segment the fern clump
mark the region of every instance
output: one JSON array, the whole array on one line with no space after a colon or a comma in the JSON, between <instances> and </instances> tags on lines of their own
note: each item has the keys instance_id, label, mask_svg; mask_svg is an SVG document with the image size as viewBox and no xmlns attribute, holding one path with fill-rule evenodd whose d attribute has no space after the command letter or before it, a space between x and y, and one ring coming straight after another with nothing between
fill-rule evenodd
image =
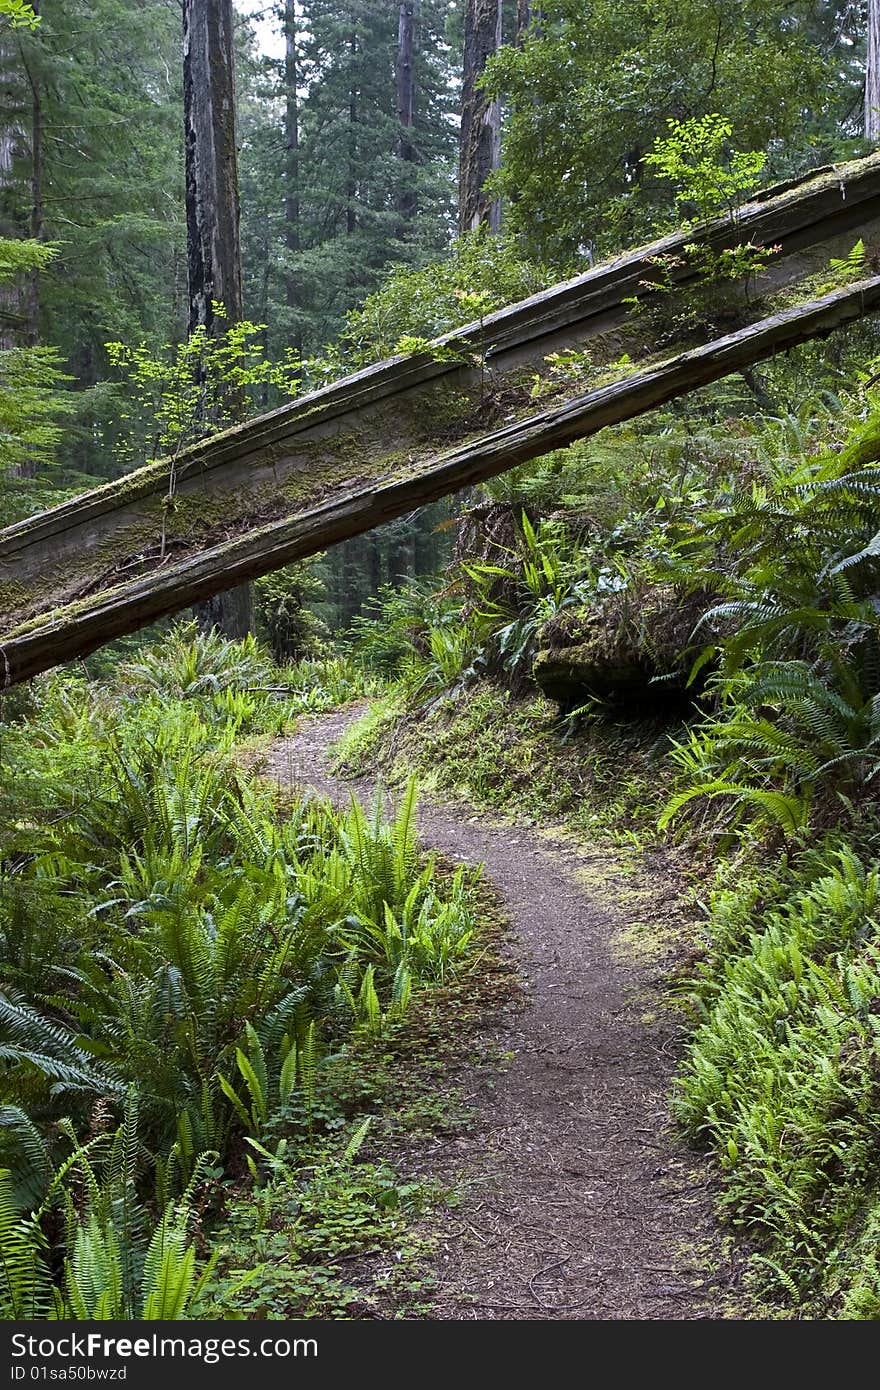
<instances>
[{"instance_id":1,"label":"fern clump","mask_svg":"<svg viewBox=\"0 0 880 1390\"><path fill-rule=\"evenodd\" d=\"M120 665L109 685L61 675L40 683L32 707L3 727L0 802L7 811L0 848L0 1079L0 1233L6 1253L3 1305L6 1317L185 1318L209 1272L196 1256L196 1221L206 1182L228 1173L261 1183L278 1141L306 1152L346 1119L346 1101L333 1095L334 1062L364 1035L388 1036L403 1023L414 992L443 983L466 964L475 930L472 874L445 876L417 844L415 784L389 819L380 800L370 812L354 801L347 812L308 800L282 805L277 789L243 772L237 752L242 735L276 727L295 708L312 709L362 694L364 686L348 657L277 672L252 639L238 645L185 628Z\"/></svg>"},{"instance_id":2,"label":"fern clump","mask_svg":"<svg viewBox=\"0 0 880 1390\"><path fill-rule=\"evenodd\" d=\"M783 1297L802 1302L836 1298L854 1279L851 1251L854 1233L863 1227L880 1175L876 1146L880 977L880 879L876 870L839 839L794 862L783 877L724 890L715 895L708 924L713 946L694 1000L701 1017L678 1081L674 1108L689 1135L715 1148L726 1177L719 1204L729 1221L746 1231L761 1253L760 1270ZM846 1306L868 1306L868 1271Z\"/></svg>"}]
</instances>

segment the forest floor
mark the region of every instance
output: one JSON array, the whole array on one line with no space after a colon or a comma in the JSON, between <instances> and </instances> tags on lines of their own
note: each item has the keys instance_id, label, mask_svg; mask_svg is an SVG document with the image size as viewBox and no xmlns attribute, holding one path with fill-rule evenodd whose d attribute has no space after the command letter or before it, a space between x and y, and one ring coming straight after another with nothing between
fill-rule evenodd
<instances>
[{"instance_id":1,"label":"forest floor","mask_svg":"<svg viewBox=\"0 0 880 1390\"><path fill-rule=\"evenodd\" d=\"M750 1316L742 1284L744 1260L730 1255L714 1214L715 1183L707 1164L681 1144L670 1118L667 1100L682 1041L681 1017L670 1001L669 982L687 936L680 913L681 879L672 856L589 845L488 817L465 803L421 801L418 818L419 840L449 861L479 864L503 902L510 928L509 945L520 973L526 1006L508 1016L462 1080L472 1121L465 1133L409 1159L463 1195L442 1215L443 1229L432 1232L433 1319L724 1319ZM346 802L352 792L368 802L376 787L369 777L342 780L332 774L330 748L364 709L363 705L304 722L293 736L273 744L268 769L278 781Z\"/></svg>"}]
</instances>

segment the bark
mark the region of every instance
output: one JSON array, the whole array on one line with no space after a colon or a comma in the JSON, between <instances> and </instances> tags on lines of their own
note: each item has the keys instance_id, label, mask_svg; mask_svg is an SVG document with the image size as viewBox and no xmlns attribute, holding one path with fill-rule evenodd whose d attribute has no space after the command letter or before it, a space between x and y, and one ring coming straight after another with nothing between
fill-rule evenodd
<instances>
[{"instance_id":1,"label":"bark","mask_svg":"<svg viewBox=\"0 0 880 1390\"><path fill-rule=\"evenodd\" d=\"M44 238L44 213L43 194L44 182L43 159L43 120L42 97L39 74L25 59L24 63L31 94L31 135L30 144L31 166L31 204L29 234L32 239L39 241ZM28 345L36 345L39 335L40 290L39 271L35 269L28 277L25 298L25 340ZM30 0L35 14L40 15L41 0Z\"/></svg>"},{"instance_id":2,"label":"bark","mask_svg":"<svg viewBox=\"0 0 880 1390\"><path fill-rule=\"evenodd\" d=\"M399 237L405 240L417 211L417 199L411 166L417 163L418 156L413 137L415 110L415 84L414 75L416 12L416 0L401 0L399 11L398 42L396 60L396 85L398 130L397 153L401 166L397 203L397 210L400 216Z\"/></svg>"},{"instance_id":3,"label":"bark","mask_svg":"<svg viewBox=\"0 0 880 1390\"><path fill-rule=\"evenodd\" d=\"M238 322L242 316L242 297L233 56L233 0L184 0L183 23L185 158L190 332L204 324L209 332L222 331L211 305L217 301L224 306L228 323Z\"/></svg>"},{"instance_id":4,"label":"bark","mask_svg":"<svg viewBox=\"0 0 880 1390\"><path fill-rule=\"evenodd\" d=\"M367 537L367 566L370 579L370 589L373 595L377 595L383 581L381 543L381 533L372 532Z\"/></svg>"},{"instance_id":5,"label":"bark","mask_svg":"<svg viewBox=\"0 0 880 1390\"><path fill-rule=\"evenodd\" d=\"M22 96L22 48L8 28L0 34L0 101L3 117L0 127L0 236L14 239L26 235L18 214L19 166L28 156L27 115ZM25 284L22 276L0 282L0 350L7 351L23 344L27 320Z\"/></svg>"},{"instance_id":6,"label":"bark","mask_svg":"<svg viewBox=\"0 0 880 1390\"><path fill-rule=\"evenodd\" d=\"M499 230L501 217L500 201L489 198L485 191L486 181L500 163L501 135L501 111L499 101L491 101L479 85L487 60L500 47L502 39L502 0L466 0L464 23L464 62L460 148L459 223L461 233L471 230L485 222L493 232Z\"/></svg>"},{"instance_id":7,"label":"bark","mask_svg":"<svg viewBox=\"0 0 880 1390\"><path fill-rule=\"evenodd\" d=\"M516 17L516 38L517 42L521 42L523 36L531 21L532 15L532 11L531 0L517 0Z\"/></svg>"},{"instance_id":8,"label":"bark","mask_svg":"<svg viewBox=\"0 0 880 1390\"><path fill-rule=\"evenodd\" d=\"M284 123L285 153L284 177L285 187L285 245L290 259L285 278L286 305L290 310L297 310L300 298L296 274L291 263L301 250L300 219L300 153L299 130L297 20L295 0L286 0L284 13L285 31L285 119ZM297 337L296 346L301 349L301 343Z\"/></svg>"},{"instance_id":9,"label":"bark","mask_svg":"<svg viewBox=\"0 0 880 1390\"><path fill-rule=\"evenodd\" d=\"M880 0L868 0L867 31L867 51L864 114L864 139L874 142L880 141Z\"/></svg>"},{"instance_id":10,"label":"bark","mask_svg":"<svg viewBox=\"0 0 880 1390\"><path fill-rule=\"evenodd\" d=\"M41 92L39 75L23 44L19 41L14 51L15 55L5 79L11 95L19 75L23 75L26 84L24 100L29 106L29 113L25 107L9 122L0 141L0 182L12 197L18 183L16 163L29 168L30 208L25 225L4 227L4 234L16 237L22 235L41 241L43 234L43 121ZM40 295L39 271L35 268L0 286L0 348L34 347L38 343ZM39 468L36 460L22 459L9 470L18 478L34 478ZM35 13L40 14L40 0L36 0L33 7Z\"/></svg>"},{"instance_id":11,"label":"bark","mask_svg":"<svg viewBox=\"0 0 880 1390\"><path fill-rule=\"evenodd\" d=\"M237 167L232 0L183 0L183 64L189 327L190 334L203 325L209 334L221 334L226 326L241 321L243 308L239 222L240 214ZM195 614L202 628L218 627L228 638L241 638L253 629L253 601L250 585L240 591L219 594ZM219 317L214 306L222 304L225 317Z\"/></svg>"},{"instance_id":12,"label":"bark","mask_svg":"<svg viewBox=\"0 0 880 1390\"><path fill-rule=\"evenodd\" d=\"M880 309L880 275L771 317L683 354L642 368L631 376L472 441L414 468L407 477L378 486L342 487L315 506L134 581L94 595L79 605L47 613L45 623L0 637L0 688L17 683L64 661L83 656L117 636L134 631L197 600L209 597L230 582L266 573L351 536L358 535L427 503L613 425L636 417L682 395Z\"/></svg>"},{"instance_id":13,"label":"bark","mask_svg":"<svg viewBox=\"0 0 880 1390\"><path fill-rule=\"evenodd\" d=\"M249 581L229 589L225 589L213 595L197 605L197 619L203 631L208 632L216 628L227 638L240 640L254 630L253 586Z\"/></svg>"},{"instance_id":14,"label":"bark","mask_svg":"<svg viewBox=\"0 0 880 1390\"><path fill-rule=\"evenodd\" d=\"M348 166L346 189L346 235L352 235L357 228L357 165L358 143L357 136L359 91L357 82L358 70L358 40L356 31L352 31L349 41L350 49L351 67L349 97Z\"/></svg>"}]
</instances>

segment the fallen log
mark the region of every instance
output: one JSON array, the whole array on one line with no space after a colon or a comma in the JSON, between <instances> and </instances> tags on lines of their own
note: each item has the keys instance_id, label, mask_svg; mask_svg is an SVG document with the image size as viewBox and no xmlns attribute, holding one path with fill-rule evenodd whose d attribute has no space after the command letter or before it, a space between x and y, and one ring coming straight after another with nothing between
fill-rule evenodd
<instances>
[{"instance_id":1,"label":"fallen log","mask_svg":"<svg viewBox=\"0 0 880 1390\"><path fill-rule=\"evenodd\" d=\"M587 346L596 375L626 353L639 362L663 342L667 351L697 344L771 312L827 277L829 257L846 255L860 234L870 255L880 254L880 156L873 156L770 191L736 213L698 231L685 228L445 337L436 350L379 364L192 448L172 461L164 459L0 532L0 635L72 602L192 561L249 534L259 546L265 528L297 519L342 496L390 487L432 467L438 455L503 423L532 414L529 390L535 376L546 376L548 353ZM764 273L749 287L726 284L713 305L686 246L697 240L715 251L747 241L776 249ZM661 294L645 286L658 278L658 261L668 286ZM632 314L633 295L649 310L645 315ZM687 331L668 327L689 320Z\"/></svg>"},{"instance_id":2,"label":"fallen log","mask_svg":"<svg viewBox=\"0 0 880 1390\"><path fill-rule=\"evenodd\" d=\"M628 375L430 458L414 462L402 478L341 489L321 502L180 561L169 561L138 578L91 595L5 632L0 638L0 686L9 686L65 661L85 655L116 636L131 632L164 615L174 613L218 590L268 572L388 521L428 502L498 474L525 461L653 409L670 400L808 340L821 337L880 308L880 275L778 313L695 349L633 368Z\"/></svg>"}]
</instances>

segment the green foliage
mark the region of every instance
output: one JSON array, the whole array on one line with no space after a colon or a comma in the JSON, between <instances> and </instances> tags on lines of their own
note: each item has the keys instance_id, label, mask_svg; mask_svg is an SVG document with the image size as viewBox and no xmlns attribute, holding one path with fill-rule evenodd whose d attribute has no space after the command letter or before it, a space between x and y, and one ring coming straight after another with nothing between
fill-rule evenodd
<instances>
[{"instance_id":1,"label":"green foliage","mask_svg":"<svg viewBox=\"0 0 880 1390\"><path fill-rule=\"evenodd\" d=\"M363 0L307 0L299 7L296 39L298 140L295 191L298 215L291 220L286 143L279 138L279 108L288 97L284 65L251 49L239 53L243 265L249 314L269 323L270 355L277 356L288 342L300 343L305 357L318 355L343 327L345 316L380 284L390 265L417 266L442 254L453 222L457 139L454 83L459 54L447 36L448 0L420 0L418 33L412 70L415 95L413 138L417 158L400 159L394 64L399 16L394 6L364 4Z\"/></svg>"},{"instance_id":2,"label":"green foliage","mask_svg":"<svg viewBox=\"0 0 880 1390\"><path fill-rule=\"evenodd\" d=\"M385 677L398 675L431 624L436 602L433 586L425 582L418 582L400 589L386 585L368 599L361 612L351 624L349 642L352 651L359 664Z\"/></svg>"},{"instance_id":3,"label":"green foliage","mask_svg":"<svg viewBox=\"0 0 880 1390\"><path fill-rule=\"evenodd\" d=\"M0 281L6 281L19 274L32 273L47 268L58 256L58 248L32 239L13 240L0 237Z\"/></svg>"},{"instance_id":4,"label":"green foliage","mask_svg":"<svg viewBox=\"0 0 880 1390\"><path fill-rule=\"evenodd\" d=\"M652 151L643 157L643 163L674 184L676 207L680 216L692 215L695 209L698 222L705 222L724 214L732 216L742 197L757 187L766 162L766 155L760 151L743 152L731 148L732 124L716 113L681 121L670 117L666 138L657 137Z\"/></svg>"},{"instance_id":5,"label":"green foliage","mask_svg":"<svg viewBox=\"0 0 880 1390\"><path fill-rule=\"evenodd\" d=\"M315 610L325 600L326 588L316 568L323 557L296 563L262 577L255 582L255 594L258 625L264 634L276 660L280 663L315 656L325 629Z\"/></svg>"},{"instance_id":6,"label":"green foliage","mask_svg":"<svg viewBox=\"0 0 880 1390\"><path fill-rule=\"evenodd\" d=\"M280 676L254 638L237 644L182 628L116 669L110 689L65 675L46 679L18 723L2 726L0 931L4 968L0 1023L4 1108L0 1109L1 1222L11 1251L5 1305L20 1317L53 1307L73 1318L187 1317L201 1285L192 1237L193 1192L211 1175L245 1167L263 1184L259 1158L269 1141L308 1147L339 1121L345 1102L334 1097L331 1065L358 1032L385 1032L400 1025L416 991L448 981L467 962L475 930L471 877L462 872L447 880L415 844L413 785L391 822L354 804L346 813L317 802L293 801L281 816L276 792L244 775L236 759L236 739L278 719L264 704L241 704L258 685L270 705ZM305 663L287 669L303 688L299 708L353 689L350 662L327 662L307 686ZM66 1224L64 1277L50 1279L44 1243L61 1210Z\"/></svg>"},{"instance_id":7,"label":"green foliage","mask_svg":"<svg viewBox=\"0 0 880 1390\"><path fill-rule=\"evenodd\" d=\"M41 274L28 301L28 332L57 347L64 367L76 378L77 390L67 393L71 413L65 433L64 474L54 485L80 489L94 479L117 475L113 454L119 397L102 379L107 375L104 340L161 342L178 335L184 225L180 106L179 20L158 0L42 0L38 27L15 29L7 72L6 107L11 130L22 132L4 192L4 233L63 246L63 260ZM42 123L41 162L32 186L30 114L36 96Z\"/></svg>"},{"instance_id":8,"label":"green foliage","mask_svg":"<svg viewBox=\"0 0 880 1390\"><path fill-rule=\"evenodd\" d=\"M196 700L205 702L228 691L241 692L258 685L271 685L277 670L252 634L237 643L224 638L215 628L206 633L191 622L179 624L155 643L144 648L136 658L120 665L115 674L119 688L137 696L158 695L170 701Z\"/></svg>"},{"instance_id":9,"label":"green foliage","mask_svg":"<svg viewBox=\"0 0 880 1390\"><path fill-rule=\"evenodd\" d=\"M560 523L550 520L532 522L523 510L509 528L510 543L492 546L491 561L463 561L453 582L438 593L413 588L403 595L385 591L353 627L353 645L362 660L398 677L410 703L426 705L443 694L461 692L486 675L499 677L514 689L527 683L540 629L544 623L581 602L588 586L576 550Z\"/></svg>"},{"instance_id":10,"label":"green foliage","mask_svg":"<svg viewBox=\"0 0 880 1390\"><path fill-rule=\"evenodd\" d=\"M757 186L767 157L760 151L743 152L733 149L729 143L734 132L730 122L715 114L683 121L669 119L667 138L656 137L653 151L641 160L675 185L676 221L685 225L704 225L722 216L735 224L737 208L743 197ZM685 262L695 267L704 283L691 291L692 309L698 313L701 301L705 301L705 312L710 312L711 297L725 281L744 281L747 289L752 278L764 269L778 248L742 243L716 251L703 242L686 243L683 257L667 255L653 258L658 271L645 284L654 291L667 292L673 288L672 268ZM637 297L632 302L635 312L643 307Z\"/></svg>"},{"instance_id":11,"label":"green foliage","mask_svg":"<svg viewBox=\"0 0 880 1390\"><path fill-rule=\"evenodd\" d=\"M168 1204L154 1225L138 1195L136 1182L140 1155L136 1091L129 1090L121 1125L114 1133L97 1135L86 1144L79 1144L69 1119L62 1119L57 1128L73 1150L54 1168L44 1147L41 1156L45 1174L39 1202L29 1216L23 1217L10 1170L0 1169L0 1226L4 1259L0 1263L0 1317L7 1319L46 1317L83 1320L102 1319L183 1319L214 1264L211 1259L198 1277L195 1247L189 1237L193 1221L192 1192L201 1175L199 1171L179 1202ZM67 1254L60 1279L53 1283L45 1225L53 1219L63 1222Z\"/></svg>"},{"instance_id":12,"label":"green foliage","mask_svg":"<svg viewBox=\"0 0 880 1390\"><path fill-rule=\"evenodd\" d=\"M846 256L842 258L832 257L829 264L832 271L844 281L858 277L863 272L866 258L866 249L863 240L860 236Z\"/></svg>"},{"instance_id":13,"label":"green foliage","mask_svg":"<svg viewBox=\"0 0 880 1390\"><path fill-rule=\"evenodd\" d=\"M872 595L875 561L876 510L880 487L875 467L849 472L846 464L876 450L876 420L860 425L840 453L813 457L778 471L774 480L736 491L714 512L711 542L688 546L689 583L726 596L706 612L700 630L716 635L699 660L721 660L715 687L720 707L675 752L686 786L670 807L666 819L701 795L731 796L735 805L764 801L770 816L792 829L803 817L805 801L815 790L852 796L868 786L880 765L880 633ZM789 800L775 801L777 790Z\"/></svg>"},{"instance_id":14,"label":"green foliage","mask_svg":"<svg viewBox=\"0 0 880 1390\"><path fill-rule=\"evenodd\" d=\"M40 16L35 13L31 5L25 0L0 0L0 19L8 19L12 28L25 27L34 30L40 22Z\"/></svg>"},{"instance_id":15,"label":"green foliage","mask_svg":"<svg viewBox=\"0 0 880 1390\"><path fill-rule=\"evenodd\" d=\"M503 236L493 236L483 227L456 239L445 258L416 270L397 268L388 275L380 289L366 299L362 307L349 313L337 349L352 366L360 367L402 351L420 349L446 332L483 319L487 314L526 297L553 283L548 270L524 260L514 241Z\"/></svg>"},{"instance_id":16,"label":"green foliage","mask_svg":"<svg viewBox=\"0 0 880 1390\"><path fill-rule=\"evenodd\" d=\"M324 712L377 693L378 686L376 680L348 655L340 655L293 662L282 671L289 689L291 702L289 708L292 714Z\"/></svg>"},{"instance_id":17,"label":"green foliage","mask_svg":"<svg viewBox=\"0 0 880 1390\"><path fill-rule=\"evenodd\" d=\"M349 1282L344 1267L374 1249L392 1249L396 1261L415 1253L406 1232L406 1221L423 1209L428 1194L422 1183L402 1181L387 1163L356 1161L367 1129L361 1125L344 1149L324 1145L317 1149L307 1165L298 1165L282 1146L273 1153L263 1148L259 1158L268 1175L259 1190L247 1202L232 1196L217 1234L221 1252L215 1272L204 1288L197 1310L199 1318L348 1318L368 1311L375 1301Z\"/></svg>"},{"instance_id":18,"label":"green foliage","mask_svg":"<svg viewBox=\"0 0 880 1390\"><path fill-rule=\"evenodd\" d=\"M3 1320L24 1319L45 1316L50 1303L49 1282L44 1262L46 1243L38 1225L31 1219L23 1217L14 1197L10 1175L6 1169L0 1169L0 1247L2 1254L0 1265L0 1316Z\"/></svg>"},{"instance_id":19,"label":"green foliage","mask_svg":"<svg viewBox=\"0 0 880 1390\"><path fill-rule=\"evenodd\" d=\"M724 0L598 0L587 7L572 0L547 0L523 44L504 47L488 66L487 86L508 110L501 173L494 182L506 199L506 224L521 240L527 254L550 263L562 273L599 255L645 240L674 215L667 185L650 177L643 160L658 138L668 137L668 120L699 122L720 110L749 150L766 150L769 179L795 174L847 149L846 111L861 100L862 70L856 58L862 28L854 11L842 19L833 7L773 0L743 0L733 7Z\"/></svg>"},{"instance_id":20,"label":"green foliage","mask_svg":"<svg viewBox=\"0 0 880 1390\"><path fill-rule=\"evenodd\" d=\"M263 326L244 321L230 325L221 335L211 335L202 324L184 341L152 350L145 341L133 347L120 341L104 344L111 365L121 374L131 403L121 418L129 425L119 447L125 464L137 465L162 455L176 456L183 448L239 422L245 413L255 413L255 404L265 404L267 392L272 390L282 399L295 397L301 384L301 370L298 358L289 347L276 362L267 359ZM214 304L214 314L223 319L222 305Z\"/></svg>"},{"instance_id":21,"label":"green foliage","mask_svg":"<svg viewBox=\"0 0 880 1390\"><path fill-rule=\"evenodd\" d=\"M720 1209L760 1247L762 1276L785 1299L837 1298L848 1288L847 1316L877 1315L868 1290L873 1272L854 1263L866 1223L870 1229L878 1175L874 1127L877 1097L878 897L877 872L839 839L802 854L778 874L742 880L714 892L708 925L712 946L695 999L701 1018L677 1089L676 1110L689 1133L714 1146L725 1175Z\"/></svg>"},{"instance_id":22,"label":"green foliage","mask_svg":"<svg viewBox=\"0 0 880 1390\"><path fill-rule=\"evenodd\" d=\"M0 389L0 467L5 471L22 466L52 463L63 435L60 420L69 405L60 388L70 378L63 372L60 355L55 348L36 346L4 349L0 354L2 385ZM3 520L11 520L7 513Z\"/></svg>"},{"instance_id":23,"label":"green foliage","mask_svg":"<svg viewBox=\"0 0 880 1390\"><path fill-rule=\"evenodd\" d=\"M31 488L21 474L53 462L62 436L61 422L68 404L61 386L72 379L64 373L60 353L52 347L16 345L0 350L0 477L3 499L0 503L0 524L7 524L29 509ZM56 248L31 240L14 241L0 237L0 283L31 278L51 263L57 253ZM20 6L15 13L14 23L27 23Z\"/></svg>"}]
</instances>

